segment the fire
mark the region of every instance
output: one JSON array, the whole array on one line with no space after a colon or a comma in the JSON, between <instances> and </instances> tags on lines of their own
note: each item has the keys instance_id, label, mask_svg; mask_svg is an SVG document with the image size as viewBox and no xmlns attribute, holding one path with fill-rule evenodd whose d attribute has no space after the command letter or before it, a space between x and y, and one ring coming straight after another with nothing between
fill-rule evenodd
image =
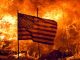
<instances>
[{"instance_id":1,"label":"fire","mask_svg":"<svg viewBox=\"0 0 80 60\"><path fill-rule=\"evenodd\" d=\"M2 36L0 36L0 40L3 40L4 39L4 35Z\"/></svg>"},{"instance_id":2,"label":"fire","mask_svg":"<svg viewBox=\"0 0 80 60\"><path fill-rule=\"evenodd\" d=\"M53 10L45 13L43 17L44 18L54 20L58 22L60 19L61 21L62 16L63 18L63 13L60 9L58 10Z\"/></svg>"},{"instance_id":3,"label":"fire","mask_svg":"<svg viewBox=\"0 0 80 60\"><path fill-rule=\"evenodd\" d=\"M39 17L47 19L56 20L54 21L60 22L58 26L59 26L58 33L56 39L54 43L56 47L54 48L56 49L60 47L64 47L68 41L68 45L69 43L74 44L75 44L75 47L77 43L80 42L79 40L80 40L80 28L79 29L80 25L80 1L78 0L73 0L75 1L71 0L45 0L47 1L43 0L39 0L39 2L35 2L38 0L31 0L33 1L29 0L0 0L0 14L1 12L0 17L0 41L8 40L9 41L13 41L10 47L13 49L11 50L16 50L17 52L17 42L14 41L17 41L17 17L15 13L14 14L15 10L19 10L20 13L24 13L28 15L33 15L33 16L35 15L36 17L36 11L37 13L36 8L37 6L36 5L40 6L39 7ZM63 31L66 30L65 27L72 26L72 25L76 27L76 31L74 28L74 31L79 33L78 35L79 37L78 37L74 39L67 39L69 40L65 42L63 39L63 41L61 40L62 34L60 33L66 33ZM20 41L20 50L34 50L29 48L31 48L31 47L35 46L35 43L34 45L32 41L33 40L29 41L25 40L27 41ZM39 46L44 48L40 48L40 49L44 50L40 52L45 53L47 52L48 53L52 47L50 46L49 46L45 48L46 45L42 44ZM79 46L78 47L77 45L76 50L80 51ZM37 49L37 46L36 44L36 47L36 48L33 49ZM63 28L64 30L60 29ZM69 33L68 30L67 32ZM74 22L75 20L75 24ZM69 27L68 29L70 29ZM69 46L71 46L70 44ZM80 43L79 44L80 46Z\"/></svg>"},{"instance_id":4,"label":"fire","mask_svg":"<svg viewBox=\"0 0 80 60\"><path fill-rule=\"evenodd\" d=\"M5 22L7 22L11 24L15 24L16 22L15 23L15 18L8 14L9 15L5 15L2 20Z\"/></svg>"},{"instance_id":5,"label":"fire","mask_svg":"<svg viewBox=\"0 0 80 60\"><path fill-rule=\"evenodd\" d=\"M4 15L0 21L0 31L1 35L0 33L1 40L5 40L3 39L8 40L14 40L12 39L17 40L17 34L16 36L17 31L16 24L17 24L16 17L11 16L13 15L7 14L5 15ZM2 36L3 34L4 38ZM13 31L14 31L14 32L13 33Z\"/></svg>"}]
</instances>

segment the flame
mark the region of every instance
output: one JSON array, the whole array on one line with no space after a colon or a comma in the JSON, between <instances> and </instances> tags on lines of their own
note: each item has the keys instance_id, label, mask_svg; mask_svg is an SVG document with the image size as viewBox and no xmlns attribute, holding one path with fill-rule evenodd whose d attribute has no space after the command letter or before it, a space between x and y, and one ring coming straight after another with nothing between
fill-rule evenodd
<instances>
[{"instance_id":1,"label":"flame","mask_svg":"<svg viewBox=\"0 0 80 60\"><path fill-rule=\"evenodd\" d=\"M5 36L3 34L1 37L0 35L0 40L3 40Z\"/></svg>"},{"instance_id":2,"label":"flame","mask_svg":"<svg viewBox=\"0 0 80 60\"><path fill-rule=\"evenodd\" d=\"M58 22L60 19L61 21L61 19L63 16L63 12L59 9L60 10L55 10L47 12L44 14L43 18L50 19L54 20Z\"/></svg>"},{"instance_id":3,"label":"flame","mask_svg":"<svg viewBox=\"0 0 80 60\"><path fill-rule=\"evenodd\" d=\"M15 18L8 14L9 15L5 15L2 20L5 22L7 22L11 24L15 24L16 22L15 23Z\"/></svg>"},{"instance_id":4,"label":"flame","mask_svg":"<svg viewBox=\"0 0 80 60\"><path fill-rule=\"evenodd\" d=\"M25 54L23 53L24 54L20 53L19 56L20 57L25 57ZM18 58L18 54L12 56L16 57L14 58Z\"/></svg>"},{"instance_id":5,"label":"flame","mask_svg":"<svg viewBox=\"0 0 80 60\"><path fill-rule=\"evenodd\" d=\"M16 32L17 34L17 30L16 26L17 22L16 23L16 18L9 14L5 14L7 15L4 15L0 21L0 30L1 34L0 37L2 35L6 38L2 39L1 37L1 40L5 40L3 39L8 40L17 40L17 39L16 35L17 36ZM13 31L14 31L14 32L13 33Z\"/></svg>"}]
</instances>

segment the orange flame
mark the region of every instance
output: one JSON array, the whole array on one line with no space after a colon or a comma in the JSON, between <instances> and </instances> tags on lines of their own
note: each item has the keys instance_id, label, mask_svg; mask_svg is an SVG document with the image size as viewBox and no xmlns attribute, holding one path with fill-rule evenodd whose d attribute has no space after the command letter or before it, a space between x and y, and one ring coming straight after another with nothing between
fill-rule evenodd
<instances>
[{"instance_id":1,"label":"orange flame","mask_svg":"<svg viewBox=\"0 0 80 60\"><path fill-rule=\"evenodd\" d=\"M50 19L54 20L58 22L60 19L61 21L62 16L63 18L63 13L64 12L60 11L60 8L59 10L55 10L47 12L44 14L43 18Z\"/></svg>"}]
</instances>

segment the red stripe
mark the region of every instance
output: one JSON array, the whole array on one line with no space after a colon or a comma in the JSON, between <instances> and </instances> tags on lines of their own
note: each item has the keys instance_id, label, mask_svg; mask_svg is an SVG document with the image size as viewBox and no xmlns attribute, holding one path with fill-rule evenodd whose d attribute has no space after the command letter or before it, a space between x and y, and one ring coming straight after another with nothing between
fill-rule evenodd
<instances>
[{"instance_id":1,"label":"red stripe","mask_svg":"<svg viewBox=\"0 0 80 60\"><path fill-rule=\"evenodd\" d=\"M33 39L37 38L43 40L53 41L54 38L45 37L37 36L32 36Z\"/></svg>"},{"instance_id":2,"label":"red stripe","mask_svg":"<svg viewBox=\"0 0 80 60\"><path fill-rule=\"evenodd\" d=\"M31 34L29 32L25 31L21 31L21 33L19 30L18 34Z\"/></svg>"},{"instance_id":3,"label":"red stripe","mask_svg":"<svg viewBox=\"0 0 80 60\"><path fill-rule=\"evenodd\" d=\"M57 22L52 20L46 19L42 19L42 18L38 21L46 24L55 25L57 25Z\"/></svg>"},{"instance_id":4,"label":"red stripe","mask_svg":"<svg viewBox=\"0 0 80 60\"><path fill-rule=\"evenodd\" d=\"M22 28L18 27L18 31L26 31L26 27L20 27Z\"/></svg>"},{"instance_id":5,"label":"red stripe","mask_svg":"<svg viewBox=\"0 0 80 60\"><path fill-rule=\"evenodd\" d=\"M56 35L48 36L50 35L46 35L35 33L31 35L36 36L42 37L49 38L53 39L55 36Z\"/></svg>"},{"instance_id":6,"label":"red stripe","mask_svg":"<svg viewBox=\"0 0 80 60\"><path fill-rule=\"evenodd\" d=\"M53 32L48 32L41 30L32 30L31 33L33 34L37 33L35 34L40 34L53 36L55 33L56 35L56 32L52 33Z\"/></svg>"},{"instance_id":7,"label":"red stripe","mask_svg":"<svg viewBox=\"0 0 80 60\"><path fill-rule=\"evenodd\" d=\"M55 43L49 42L38 41L32 40L35 42L46 44L53 45Z\"/></svg>"},{"instance_id":8,"label":"red stripe","mask_svg":"<svg viewBox=\"0 0 80 60\"><path fill-rule=\"evenodd\" d=\"M55 31L50 29L46 29L38 28L33 28L33 32L34 30L40 32L52 33L56 33L56 29Z\"/></svg>"},{"instance_id":9,"label":"red stripe","mask_svg":"<svg viewBox=\"0 0 80 60\"><path fill-rule=\"evenodd\" d=\"M18 39L21 40L26 40L31 39L31 36L18 36Z\"/></svg>"},{"instance_id":10,"label":"red stripe","mask_svg":"<svg viewBox=\"0 0 80 60\"><path fill-rule=\"evenodd\" d=\"M52 20L46 20L48 19L44 20L44 23L52 24L53 25L57 25L57 22L56 22Z\"/></svg>"},{"instance_id":11,"label":"red stripe","mask_svg":"<svg viewBox=\"0 0 80 60\"><path fill-rule=\"evenodd\" d=\"M33 38L34 41L38 41L47 42L53 42L53 39L52 41L50 40L46 40L38 38Z\"/></svg>"},{"instance_id":12,"label":"red stripe","mask_svg":"<svg viewBox=\"0 0 80 60\"><path fill-rule=\"evenodd\" d=\"M46 40L37 38L33 38L33 41L36 42L47 44L53 44L53 41Z\"/></svg>"},{"instance_id":13,"label":"red stripe","mask_svg":"<svg viewBox=\"0 0 80 60\"><path fill-rule=\"evenodd\" d=\"M56 25L46 26L46 24L44 25L39 24L35 24L36 26L48 28L52 28L57 29L57 26Z\"/></svg>"},{"instance_id":14,"label":"red stripe","mask_svg":"<svg viewBox=\"0 0 80 60\"><path fill-rule=\"evenodd\" d=\"M30 34L20 33L17 35L20 36L20 35L23 36L30 36Z\"/></svg>"}]
</instances>

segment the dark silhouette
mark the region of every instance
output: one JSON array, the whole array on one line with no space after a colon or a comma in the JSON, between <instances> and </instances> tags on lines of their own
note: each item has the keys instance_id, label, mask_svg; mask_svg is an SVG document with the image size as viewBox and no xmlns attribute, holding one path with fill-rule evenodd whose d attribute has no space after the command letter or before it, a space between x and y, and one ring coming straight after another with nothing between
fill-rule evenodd
<instances>
[{"instance_id":1,"label":"dark silhouette","mask_svg":"<svg viewBox=\"0 0 80 60\"><path fill-rule=\"evenodd\" d=\"M55 50L53 51L46 56L43 56L39 59L42 60L58 60L59 58L63 58L68 57L74 55L70 52L62 52L58 50Z\"/></svg>"}]
</instances>

